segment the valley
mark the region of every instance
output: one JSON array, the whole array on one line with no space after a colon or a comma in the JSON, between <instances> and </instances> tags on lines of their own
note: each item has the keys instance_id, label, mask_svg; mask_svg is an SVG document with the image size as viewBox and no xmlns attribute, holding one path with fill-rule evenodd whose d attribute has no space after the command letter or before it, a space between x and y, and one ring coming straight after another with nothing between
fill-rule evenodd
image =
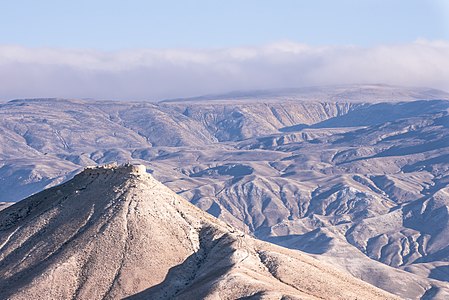
<instances>
[{"instance_id":1,"label":"valley","mask_svg":"<svg viewBox=\"0 0 449 300\"><path fill-rule=\"evenodd\" d=\"M449 96L443 92L373 85L304 91L278 91L173 100L158 102L125 102L55 99L14 100L0 105L0 202L16 201L71 179L85 167L114 162L144 164L152 175L182 197L203 210L248 234L269 242L308 253L384 290L409 299L443 299L449 296L449 141Z\"/></svg>"}]
</instances>

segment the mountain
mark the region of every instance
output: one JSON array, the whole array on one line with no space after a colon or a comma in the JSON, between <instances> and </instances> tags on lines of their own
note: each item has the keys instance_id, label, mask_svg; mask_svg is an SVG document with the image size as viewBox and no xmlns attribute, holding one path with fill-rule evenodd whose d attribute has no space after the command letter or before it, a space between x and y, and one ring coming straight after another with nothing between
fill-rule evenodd
<instances>
[{"instance_id":1,"label":"mountain","mask_svg":"<svg viewBox=\"0 0 449 300\"><path fill-rule=\"evenodd\" d=\"M198 207L244 232L263 240L303 251L345 269L354 276L406 299L446 299L449 279L447 191L449 183L449 102L442 93L424 89L409 89L377 85L365 86L322 88L324 96L318 100L273 95L265 99L256 94L237 99L172 101L156 103L134 102L113 102L55 99L16 100L0 105L0 201L16 201L67 180L87 166L113 162L145 164L155 178ZM367 94L365 101L358 101L354 92L357 88ZM382 99L397 89L403 97ZM335 95L352 93L355 99L343 98Z\"/></svg>"},{"instance_id":2,"label":"mountain","mask_svg":"<svg viewBox=\"0 0 449 300\"><path fill-rule=\"evenodd\" d=\"M354 278L347 274L297 251L287 249L254 239L203 212L180 197L147 174L144 166L127 165L119 167L112 166L89 168L65 183L32 196L0 212L0 298L5 299L114 299L122 298L135 299L251 299L396 299L394 296Z\"/></svg>"},{"instance_id":3,"label":"mountain","mask_svg":"<svg viewBox=\"0 0 449 300\"><path fill-rule=\"evenodd\" d=\"M168 103L181 102L179 103L200 102L216 102L225 101L227 104L230 101L252 101L256 100L261 101L310 101L314 102L318 101L335 102L356 102L367 103L408 101L430 99L449 99L449 93L436 89L421 87L404 87L381 84L355 84L351 85L339 85L276 89L248 91L237 91L225 94L209 95L189 98L171 99L162 101Z\"/></svg>"}]
</instances>

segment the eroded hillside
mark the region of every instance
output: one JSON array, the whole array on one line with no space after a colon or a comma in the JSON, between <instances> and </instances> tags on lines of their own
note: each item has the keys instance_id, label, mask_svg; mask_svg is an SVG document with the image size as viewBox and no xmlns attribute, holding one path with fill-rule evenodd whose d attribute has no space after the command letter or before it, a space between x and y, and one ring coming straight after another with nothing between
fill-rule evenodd
<instances>
[{"instance_id":1,"label":"eroded hillside","mask_svg":"<svg viewBox=\"0 0 449 300\"><path fill-rule=\"evenodd\" d=\"M233 99L171 101L153 104L49 99L13 101L0 106L0 151L2 160L0 170L0 201L17 200L68 179L85 166L113 162L138 162L146 165L156 178L198 207L256 237L308 252L345 268L355 276L406 298L417 299L421 297L440 298L449 279L447 241L449 165L449 102L445 100L421 100L425 92L400 92L401 97L417 101L383 103L379 102L347 101L339 97L314 101L281 96L274 99ZM392 90L382 90L371 98L384 97Z\"/></svg>"}]
</instances>

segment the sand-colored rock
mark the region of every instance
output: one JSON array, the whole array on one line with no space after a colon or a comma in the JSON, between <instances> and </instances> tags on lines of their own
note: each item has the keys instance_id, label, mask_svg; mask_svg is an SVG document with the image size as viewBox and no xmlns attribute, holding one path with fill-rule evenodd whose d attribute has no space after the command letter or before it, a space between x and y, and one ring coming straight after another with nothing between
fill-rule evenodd
<instances>
[{"instance_id":1,"label":"sand-colored rock","mask_svg":"<svg viewBox=\"0 0 449 300\"><path fill-rule=\"evenodd\" d=\"M119 299L129 297L128 299L374 299L395 299L391 295L298 251L287 249L254 239L207 214L180 197L146 173L143 166L112 166L87 169L65 184L44 191L28 198L0 212L0 299Z\"/></svg>"}]
</instances>

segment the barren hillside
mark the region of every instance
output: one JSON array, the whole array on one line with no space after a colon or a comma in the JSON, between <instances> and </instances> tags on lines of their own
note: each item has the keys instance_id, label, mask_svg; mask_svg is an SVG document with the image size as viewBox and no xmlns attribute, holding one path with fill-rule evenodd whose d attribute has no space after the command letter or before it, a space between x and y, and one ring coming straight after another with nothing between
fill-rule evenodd
<instances>
[{"instance_id":1,"label":"barren hillside","mask_svg":"<svg viewBox=\"0 0 449 300\"><path fill-rule=\"evenodd\" d=\"M44 191L22 201L0 212L0 297L4 299L115 299L126 297L134 299L234 299L246 297L256 299L357 299L394 299L394 297L347 274L302 253L256 240L212 217L187 202L147 174L144 166L112 166L88 169L64 184Z\"/></svg>"}]
</instances>

